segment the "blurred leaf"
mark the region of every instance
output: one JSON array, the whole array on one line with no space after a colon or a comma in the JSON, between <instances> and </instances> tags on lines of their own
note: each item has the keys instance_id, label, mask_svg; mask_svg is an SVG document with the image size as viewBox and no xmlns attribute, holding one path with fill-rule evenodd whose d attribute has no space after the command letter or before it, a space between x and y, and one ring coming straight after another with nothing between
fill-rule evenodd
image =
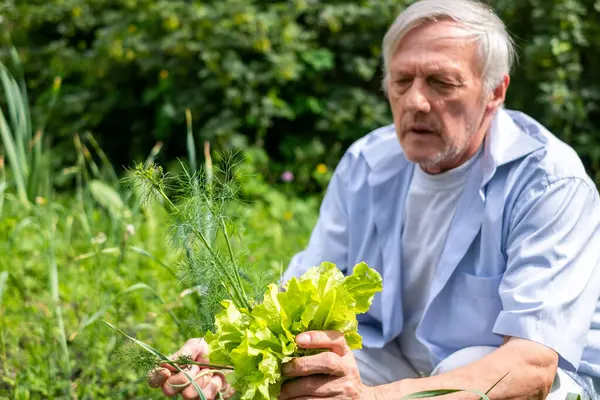
<instances>
[{"instance_id":1,"label":"blurred leaf","mask_svg":"<svg viewBox=\"0 0 600 400\"><path fill-rule=\"evenodd\" d=\"M96 180L92 180L89 184L90 191L93 197L96 201L110 212L113 216L117 217L122 216L126 209L120 195L111 187L102 181Z\"/></svg>"},{"instance_id":2,"label":"blurred leaf","mask_svg":"<svg viewBox=\"0 0 600 400\"><path fill-rule=\"evenodd\" d=\"M8 271L2 271L4 272L0 272L0 308L2 305L2 300L9 274L8 275Z\"/></svg>"}]
</instances>

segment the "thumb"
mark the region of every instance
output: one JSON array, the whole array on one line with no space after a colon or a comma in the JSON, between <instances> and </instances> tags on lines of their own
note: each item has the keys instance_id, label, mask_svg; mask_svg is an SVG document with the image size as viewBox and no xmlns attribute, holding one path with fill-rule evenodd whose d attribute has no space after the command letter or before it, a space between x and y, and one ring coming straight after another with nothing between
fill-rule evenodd
<instances>
[{"instance_id":1,"label":"thumb","mask_svg":"<svg viewBox=\"0 0 600 400\"><path fill-rule=\"evenodd\" d=\"M157 388L163 385L166 381L171 375L171 373L168 369L164 368L158 368L151 370L148 374L147 378L149 386L153 388Z\"/></svg>"}]
</instances>

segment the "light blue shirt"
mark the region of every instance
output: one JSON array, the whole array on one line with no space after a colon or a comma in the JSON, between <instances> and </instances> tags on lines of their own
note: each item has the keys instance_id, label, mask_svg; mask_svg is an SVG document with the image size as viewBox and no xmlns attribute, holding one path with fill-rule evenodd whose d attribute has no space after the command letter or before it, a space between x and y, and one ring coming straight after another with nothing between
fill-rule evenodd
<instances>
[{"instance_id":1,"label":"light blue shirt","mask_svg":"<svg viewBox=\"0 0 600 400\"><path fill-rule=\"evenodd\" d=\"M592 391L592 376L600 377L600 204L597 188L587 174L577 154L540 124L523 113L500 109L484 142L484 152L470 172L433 279L423 316L416 332L417 336L431 352L433 366L461 348L480 345L501 346L504 335L525 338L548 346L559 354L559 367L570 372L581 385ZM371 132L350 147L340 161L325 194L318 221L306 249L293 257L283 279L297 276L323 261L333 262L347 274L358 263L364 261L383 276L383 291L377 294L368 313L359 316L359 332L363 337L364 347L380 348L397 337L403 330L401 267L402 253L401 243L404 205L414 165L405 158L392 124Z\"/></svg>"}]
</instances>

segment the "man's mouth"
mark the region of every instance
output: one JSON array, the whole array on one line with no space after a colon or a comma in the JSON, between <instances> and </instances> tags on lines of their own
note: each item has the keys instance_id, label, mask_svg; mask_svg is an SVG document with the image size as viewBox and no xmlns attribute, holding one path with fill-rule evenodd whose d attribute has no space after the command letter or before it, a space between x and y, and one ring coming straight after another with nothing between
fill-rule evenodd
<instances>
[{"instance_id":1,"label":"man's mouth","mask_svg":"<svg viewBox=\"0 0 600 400\"><path fill-rule=\"evenodd\" d=\"M431 134L435 133L435 131L431 129L424 127L420 127L416 126L418 127L412 127L408 130L411 132L418 134Z\"/></svg>"}]
</instances>

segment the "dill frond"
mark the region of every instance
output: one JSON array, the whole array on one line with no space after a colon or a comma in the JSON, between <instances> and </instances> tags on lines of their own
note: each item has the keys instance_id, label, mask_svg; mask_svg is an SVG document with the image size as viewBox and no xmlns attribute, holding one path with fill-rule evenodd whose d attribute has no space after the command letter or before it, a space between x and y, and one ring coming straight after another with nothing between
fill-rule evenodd
<instances>
[{"instance_id":1,"label":"dill frond","mask_svg":"<svg viewBox=\"0 0 600 400\"><path fill-rule=\"evenodd\" d=\"M113 357L116 362L132 367L135 371L141 374L144 374L156 367L161 361L155 355L149 353L133 343L127 343L113 352Z\"/></svg>"},{"instance_id":2,"label":"dill frond","mask_svg":"<svg viewBox=\"0 0 600 400\"><path fill-rule=\"evenodd\" d=\"M199 289L198 296L197 324L202 332L214 328L214 317L222 309L221 302L228 298L238 307L250 310L264 290L260 288L266 287L261 272L254 278L255 269L237 265L244 251L241 235L236 225L242 213L245 204L239 199L242 158L240 153L225 155L219 155L216 162L212 163L209 170L190 171L184 163L180 163L181 173L173 177L164 172L160 166L155 164L137 165L129 171L127 182L144 205L151 201L156 201L163 205L172 220L167 235L173 247L182 249L184 255L178 266L180 282L187 286Z\"/></svg>"}]
</instances>

